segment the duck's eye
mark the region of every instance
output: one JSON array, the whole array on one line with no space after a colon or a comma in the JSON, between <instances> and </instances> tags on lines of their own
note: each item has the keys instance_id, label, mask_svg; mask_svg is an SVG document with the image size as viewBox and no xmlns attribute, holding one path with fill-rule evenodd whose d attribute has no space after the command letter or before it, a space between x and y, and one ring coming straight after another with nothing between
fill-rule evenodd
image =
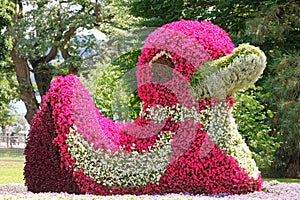
<instances>
[{"instance_id":1,"label":"duck's eye","mask_svg":"<svg viewBox=\"0 0 300 200\"><path fill-rule=\"evenodd\" d=\"M169 56L165 55L163 55L158 58L152 61L151 63L159 64L171 67L172 68L174 68L174 64Z\"/></svg>"},{"instance_id":2,"label":"duck's eye","mask_svg":"<svg viewBox=\"0 0 300 200\"><path fill-rule=\"evenodd\" d=\"M152 82L156 82L162 84L167 82L171 80L173 77L172 73L174 68L174 64L171 59L171 58L166 55L161 55L161 56L155 59L154 59L150 62L151 74L152 78L151 80Z\"/></svg>"}]
</instances>

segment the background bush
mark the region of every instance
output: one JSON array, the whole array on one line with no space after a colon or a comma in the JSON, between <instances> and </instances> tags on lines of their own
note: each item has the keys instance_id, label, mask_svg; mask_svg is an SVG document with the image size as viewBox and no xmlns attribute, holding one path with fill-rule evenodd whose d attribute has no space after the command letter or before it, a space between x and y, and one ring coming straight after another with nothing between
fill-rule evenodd
<instances>
[{"instance_id":1,"label":"background bush","mask_svg":"<svg viewBox=\"0 0 300 200\"><path fill-rule=\"evenodd\" d=\"M253 86L240 92L235 96L235 104L233 112L235 118L238 125L238 129L241 134L245 140L250 149L253 153L254 158L259 168L263 173L267 173L270 167L274 160L274 154L280 145L280 143L276 141L278 134L272 135L271 128L267 121L273 118L273 114L271 110L267 109L266 105L262 104L259 100L263 98L266 98L267 94L265 94L262 87L257 87Z\"/></svg>"},{"instance_id":2,"label":"background bush","mask_svg":"<svg viewBox=\"0 0 300 200\"><path fill-rule=\"evenodd\" d=\"M122 55L116 59L110 64L105 66L100 66L93 70L93 72L87 79L83 78L81 79L90 92L96 106L99 110L102 115L110 118L111 119L117 120L113 108L113 101L119 100L127 108L129 108L129 120L134 120L138 116L140 109L140 104L141 100L137 95L137 89L131 94L127 93L119 99L112 98L113 93L119 89L126 90L126 88L119 88L121 83L124 80L121 80L124 74L130 70L134 70L140 54L140 50L135 50ZM130 75L133 76L134 71L132 71ZM126 87L126 85L123 86Z\"/></svg>"}]
</instances>

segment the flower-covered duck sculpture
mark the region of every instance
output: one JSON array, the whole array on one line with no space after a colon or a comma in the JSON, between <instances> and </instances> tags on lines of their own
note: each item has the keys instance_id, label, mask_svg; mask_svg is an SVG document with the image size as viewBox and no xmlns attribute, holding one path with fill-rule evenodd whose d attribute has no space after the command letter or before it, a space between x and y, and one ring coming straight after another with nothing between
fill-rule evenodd
<instances>
[{"instance_id":1,"label":"flower-covered duck sculpture","mask_svg":"<svg viewBox=\"0 0 300 200\"><path fill-rule=\"evenodd\" d=\"M261 75L266 65L266 58L260 49L248 44L242 44L235 48L226 32L219 27L209 22L180 20L160 27L150 34L145 41L137 64L136 73L138 95L142 101L140 115L134 122L118 123L100 115L87 90L74 75L56 77L47 93L43 98L40 107L32 122L25 152L26 162L24 175L29 191L36 192L56 192L85 193L101 195L124 194L162 194L169 193L214 194L223 193L232 194L259 191L263 188L261 176L249 149L239 133L231 112L233 105L232 94L254 83Z\"/></svg>"}]
</instances>

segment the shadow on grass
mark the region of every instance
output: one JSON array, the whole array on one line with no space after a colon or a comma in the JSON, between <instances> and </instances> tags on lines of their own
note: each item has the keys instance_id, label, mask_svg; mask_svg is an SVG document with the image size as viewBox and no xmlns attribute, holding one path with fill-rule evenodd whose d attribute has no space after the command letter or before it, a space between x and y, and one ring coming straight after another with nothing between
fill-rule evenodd
<instances>
[{"instance_id":1,"label":"shadow on grass","mask_svg":"<svg viewBox=\"0 0 300 200\"><path fill-rule=\"evenodd\" d=\"M24 159L24 154L23 156L24 150L23 148L0 148L0 159L4 159L8 158L13 159Z\"/></svg>"}]
</instances>

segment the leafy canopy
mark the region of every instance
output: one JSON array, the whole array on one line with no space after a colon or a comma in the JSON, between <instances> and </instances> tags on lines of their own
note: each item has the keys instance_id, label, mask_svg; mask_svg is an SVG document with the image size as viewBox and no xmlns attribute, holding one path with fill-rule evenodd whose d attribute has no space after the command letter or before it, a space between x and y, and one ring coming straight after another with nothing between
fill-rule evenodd
<instances>
[{"instance_id":1,"label":"leafy canopy","mask_svg":"<svg viewBox=\"0 0 300 200\"><path fill-rule=\"evenodd\" d=\"M11 62L9 58L9 51L11 47L11 41L10 37L7 32L7 27L12 24L12 17L14 14L14 4L10 1L4 0L0 2L0 33L1 31L0 38L0 125L5 126L13 121L12 111L12 107L10 104L12 100L16 98L17 94L16 93L16 83L14 78L14 74L10 67Z\"/></svg>"}]
</instances>

